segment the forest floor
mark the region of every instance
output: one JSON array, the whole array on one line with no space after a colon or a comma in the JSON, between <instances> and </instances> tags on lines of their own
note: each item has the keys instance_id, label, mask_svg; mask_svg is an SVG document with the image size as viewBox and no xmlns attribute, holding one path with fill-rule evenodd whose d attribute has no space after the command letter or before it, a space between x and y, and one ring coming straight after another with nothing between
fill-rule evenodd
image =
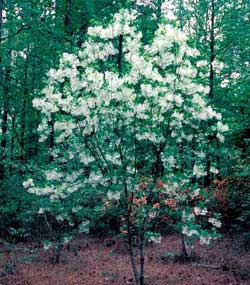
<instances>
[{"instance_id":1,"label":"forest floor","mask_svg":"<svg viewBox=\"0 0 250 285\"><path fill-rule=\"evenodd\" d=\"M51 249L46 251L41 248L37 248L35 244L20 243L14 246L11 253L3 253L4 247L0 245L0 285L96 285L100 284L107 285L122 285L133 284L130 260L123 242L118 239L110 239L100 240L92 238L74 241L70 248L64 249L59 264L54 264L50 261L53 255ZM195 247L195 260L188 262L182 262L176 259L172 253L180 253L180 238L174 234L163 238L161 245L150 244L146 250L146 272L145 285L214 285L250 285L250 251L246 251L241 245L240 238L228 236L216 241L210 246L200 246L198 243Z\"/></svg>"}]
</instances>

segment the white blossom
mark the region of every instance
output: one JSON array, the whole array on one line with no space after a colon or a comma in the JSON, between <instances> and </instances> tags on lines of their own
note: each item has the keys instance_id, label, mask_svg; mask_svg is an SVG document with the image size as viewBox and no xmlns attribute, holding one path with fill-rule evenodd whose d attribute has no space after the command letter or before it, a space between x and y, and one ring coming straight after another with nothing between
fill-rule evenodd
<instances>
[{"instance_id":1,"label":"white blossom","mask_svg":"<svg viewBox=\"0 0 250 285\"><path fill-rule=\"evenodd\" d=\"M160 244L162 240L162 237L160 236L150 236L148 239L149 242L154 242L152 243Z\"/></svg>"},{"instance_id":2,"label":"white blossom","mask_svg":"<svg viewBox=\"0 0 250 285\"><path fill-rule=\"evenodd\" d=\"M118 201L120 198L120 192L114 192L108 191L107 196L108 200L113 200Z\"/></svg>"},{"instance_id":3,"label":"white blossom","mask_svg":"<svg viewBox=\"0 0 250 285\"><path fill-rule=\"evenodd\" d=\"M198 207L194 207L193 210L195 215L198 216L198 215L205 216L208 212L209 211L205 208L203 209Z\"/></svg>"},{"instance_id":4,"label":"white blossom","mask_svg":"<svg viewBox=\"0 0 250 285\"><path fill-rule=\"evenodd\" d=\"M217 169L214 167L210 167L210 172L214 174L218 174L219 173L218 169Z\"/></svg>"},{"instance_id":5,"label":"white blossom","mask_svg":"<svg viewBox=\"0 0 250 285\"><path fill-rule=\"evenodd\" d=\"M33 179L31 178L27 179L29 180L23 182L23 187L26 188L33 187L34 185Z\"/></svg>"},{"instance_id":6,"label":"white blossom","mask_svg":"<svg viewBox=\"0 0 250 285\"><path fill-rule=\"evenodd\" d=\"M47 180L58 180L63 177L62 173L60 173L54 170L50 170L52 171L47 171L45 172L45 176Z\"/></svg>"},{"instance_id":7,"label":"white blossom","mask_svg":"<svg viewBox=\"0 0 250 285\"><path fill-rule=\"evenodd\" d=\"M221 83L220 87L221 85L221 88L226 88L228 86L229 82L229 80L228 79L224 79Z\"/></svg>"},{"instance_id":8,"label":"white blossom","mask_svg":"<svg viewBox=\"0 0 250 285\"><path fill-rule=\"evenodd\" d=\"M40 208L38 212L38 214L44 214L44 209L42 208Z\"/></svg>"},{"instance_id":9,"label":"white blossom","mask_svg":"<svg viewBox=\"0 0 250 285\"><path fill-rule=\"evenodd\" d=\"M222 224L221 221L218 220L214 218L209 218L209 220L208 221L214 226L218 228L220 228Z\"/></svg>"},{"instance_id":10,"label":"white blossom","mask_svg":"<svg viewBox=\"0 0 250 285\"><path fill-rule=\"evenodd\" d=\"M220 132L227 132L229 129L228 125L224 124L223 123L219 121L218 123L217 121L217 130Z\"/></svg>"},{"instance_id":11,"label":"white blossom","mask_svg":"<svg viewBox=\"0 0 250 285\"><path fill-rule=\"evenodd\" d=\"M207 172L202 168L204 167L201 167L195 164L193 168L193 175L197 177L198 178L202 177L207 175Z\"/></svg>"},{"instance_id":12,"label":"white blossom","mask_svg":"<svg viewBox=\"0 0 250 285\"><path fill-rule=\"evenodd\" d=\"M200 244L203 245L209 245L211 241L211 238L209 237L205 237L201 236L200 239Z\"/></svg>"}]
</instances>

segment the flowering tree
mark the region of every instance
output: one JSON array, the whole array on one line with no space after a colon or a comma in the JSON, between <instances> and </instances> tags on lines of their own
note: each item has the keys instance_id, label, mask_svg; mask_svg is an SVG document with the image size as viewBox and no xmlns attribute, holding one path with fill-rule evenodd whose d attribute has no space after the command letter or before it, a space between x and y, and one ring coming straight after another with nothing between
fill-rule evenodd
<instances>
[{"instance_id":1,"label":"flowering tree","mask_svg":"<svg viewBox=\"0 0 250 285\"><path fill-rule=\"evenodd\" d=\"M160 242L160 234L151 230L151 223L160 213L163 207L175 211L177 206L182 216L179 221L181 233L191 236L195 236L206 242L215 236L214 231L210 237L208 229L202 229L196 217L206 215L211 225L216 227L220 222L206 210L206 199L198 199L195 203L191 203L192 199L202 194L199 185L200 180L206 173L204 163L205 157L204 152L209 135L223 141L223 132L227 129L220 121L222 116L207 105L206 98L209 89L200 83L200 78L206 76L206 62L201 58L198 50L189 46L187 37L183 32L172 26L163 18L150 45L144 45L141 40L143 34L136 29L137 11L121 10L107 26L96 26L88 29L88 38L77 54L63 54L58 70L50 70L48 83L41 98L34 99L33 105L43 113L43 119L39 128L42 142L51 135L51 129L56 139L52 152L53 160L53 169L45 172L45 181L38 179L35 185L32 178L23 183L29 192L48 197L50 201L46 209L53 208L62 213L57 217L72 224L73 216L82 211L83 200L88 196L89 189L93 190L100 204L91 210L102 212L113 205L118 205L121 209L121 231L128 236L130 255L136 284L144 284L144 260L146 239ZM137 269L133 247L133 235L138 236L140 243L140 271ZM85 232L89 221L82 220ZM216 172L212 165L210 171ZM209 126L205 131L203 126Z\"/></svg>"}]
</instances>

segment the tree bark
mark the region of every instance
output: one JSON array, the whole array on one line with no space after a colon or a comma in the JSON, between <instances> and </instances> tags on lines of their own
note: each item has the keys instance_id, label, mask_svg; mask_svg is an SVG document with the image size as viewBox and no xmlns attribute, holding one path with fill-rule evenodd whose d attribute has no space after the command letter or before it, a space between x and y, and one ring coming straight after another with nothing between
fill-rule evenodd
<instances>
[{"instance_id":1,"label":"tree bark","mask_svg":"<svg viewBox=\"0 0 250 285\"><path fill-rule=\"evenodd\" d=\"M53 162L54 158L52 153L54 148L55 140L55 134L54 125L55 123L54 116L55 115L51 114L51 120L49 122L50 129L49 140L49 162Z\"/></svg>"},{"instance_id":2,"label":"tree bark","mask_svg":"<svg viewBox=\"0 0 250 285\"><path fill-rule=\"evenodd\" d=\"M185 241L184 236L182 233L181 236L182 250L181 256L183 259L187 259L188 257L188 253L187 253Z\"/></svg>"},{"instance_id":3,"label":"tree bark","mask_svg":"<svg viewBox=\"0 0 250 285\"><path fill-rule=\"evenodd\" d=\"M8 99L9 93L10 75L11 69L9 64L4 71L3 66L3 59L2 46L0 41L0 81L2 92L2 100L3 104L2 109L2 115L1 132L2 130L1 139L0 161L0 180L4 179L6 170L7 169L5 165L6 164L7 152L7 140L8 124L9 102L9 97ZM3 0L0 0L0 38L2 37L2 33L3 29L2 29L4 4Z\"/></svg>"},{"instance_id":4,"label":"tree bark","mask_svg":"<svg viewBox=\"0 0 250 285\"><path fill-rule=\"evenodd\" d=\"M14 162L14 151L15 135L14 129L15 127L15 118L16 120L15 113L12 117L11 128L11 137L10 154L10 165L9 169L10 175L12 175Z\"/></svg>"},{"instance_id":5,"label":"tree bark","mask_svg":"<svg viewBox=\"0 0 250 285\"><path fill-rule=\"evenodd\" d=\"M4 96L3 77L2 58L2 45L0 40L0 83L2 88L3 106L1 112L2 110L2 120L1 129L2 133L1 140L0 161L0 179L1 181L4 177L5 168L4 163L5 158L6 138L5 138L7 130L7 107L6 102ZM2 31L3 13L3 0L0 0L0 38L2 38Z\"/></svg>"},{"instance_id":6,"label":"tree bark","mask_svg":"<svg viewBox=\"0 0 250 285\"><path fill-rule=\"evenodd\" d=\"M148 219L148 212L147 212L145 217L143 221L143 231L141 236L140 249L140 268L141 266L140 275L140 285L144 285L145 271L145 255L146 237L147 233Z\"/></svg>"},{"instance_id":7,"label":"tree bark","mask_svg":"<svg viewBox=\"0 0 250 285\"><path fill-rule=\"evenodd\" d=\"M72 10L73 0L66 0L66 8L64 21L65 33L69 38L72 45L73 43L73 35L72 18Z\"/></svg>"},{"instance_id":8,"label":"tree bark","mask_svg":"<svg viewBox=\"0 0 250 285\"><path fill-rule=\"evenodd\" d=\"M25 149L26 145L25 130L26 132L26 112L27 98L29 93L28 82L28 75L29 59L29 55L27 54L26 56L24 74L24 86L23 95L24 95L22 107L21 117L20 128L21 126L20 142L21 150L20 161L23 163L25 163L26 159Z\"/></svg>"},{"instance_id":9,"label":"tree bark","mask_svg":"<svg viewBox=\"0 0 250 285\"><path fill-rule=\"evenodd\" d=\"M214 95L214 78L215 74L214 70L215 52L215 33L214 29L215 25L215 0L211 0L211 17L210 36L210 62L209 81L209 97L210 103L212 102ZM206 171L207 173L205 178L204 181L205 186L209 186L211 181L211 175L210 171L211 163L211 155L208 150L208 152L206 158ZM209 140L209 144L210 146L210 142Z\"/></svg>"}]
</instances>

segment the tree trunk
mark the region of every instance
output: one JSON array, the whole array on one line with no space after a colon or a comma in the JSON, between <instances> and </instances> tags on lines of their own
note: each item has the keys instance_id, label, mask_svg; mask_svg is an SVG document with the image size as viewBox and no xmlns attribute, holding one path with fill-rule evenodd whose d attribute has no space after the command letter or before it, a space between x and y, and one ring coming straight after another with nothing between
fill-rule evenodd
<instances>
[{"instance_id":1,"label":"tree trunk","mask_svg":"<svg viewBox=\"0 0 250 285\"><path fill-rule=\"evenodd\" d=\"M0 180L4 179L5 175L5 170L6 150L7 140L6 135L7 137L8 121L8 103L6 102L6 98L4 98L3 109L2 121L1 128L2 133L1 138L1 146L0 165Z\"/></svg>"},{"instance_id":2,"label":"tree trunk","mask_svg":"<svg viewBox=\"0 0 250 285\"><path fill-rule=\"evenodd\" d=\"M26 145L25 130L26 132L26 111L27 99L29 94L28 81L28 74L29 60L29 56L27 53L25 62L25 66L24 73L25 71L24 78L24 88L23 95L24 95L22 108L21 117L20 128L21 126L20 142L21 150L20 161L23 163L25 163L26 159L25 149Z\"/></svg>"},{"instance_id":3,"label":"tree trunk","mask_svg":"<svg viewBox=\"0 0 250 285\"><path fill-rule=\"evenodd\" d=\"M65 33L69 38L72 45L73 45L73 34L72 17L72 10L73 0L66 0L66 8L64 21Z\"/></svg>"},{"instance_id":4,"label":"tree trunk","mask_svg":"<svg viewBox=\"0 0 250 285\"><path fill-rule=\"evenodd\" d=\"M181 234L182 251L181 256L183 259L188 259L188 254L186 248L185 239L183 234Z\"/></svg>"},{"instance_id":5,"label":"tree trunk","mask_svg":"<svg viewBox=\"0 0 250 285\"><path fill-rule=\"evenodd\" d=\"M214 29L215 21L215 0L211 0L211 17L210 36L210 63L209 82L209 97L210 103L212 102L214 95L214 77L215 73L214 71L215 51L215 33ZM208 152L206 158L206 171L207 173L204 182L205 186L209 186L211 181L211 175L210 171L211 163L211 153ZM209 146L211 142L209 140Z\"/></svg>"},{"instance_id":6,"label":"tree trunk","mask_svg":"<svg viewBox=\"0 0 250 285\"><path fill-rule=\"evenodd\" d=\"M126 200L127 213L126 218L127 227L128 235L128 239L129 251L131 263L132 268L135 280L135 285L139 285L139 276L136 264L133 247L133 235L132 230L130 217L132 209L131 207L128 190L127 187L126 179L124 177L123 181ZM117 64L119 75L121 76L122 72L122 68L123 48L123 35L119 35L118 49L118 53ZM126 167L121 148L120 150L120 156L124 173L126 173Z\"/></svg>"},{"instance_id":7,"label":"tree trunk","mask_svg":"<svg viewBox=\"0 0 250 285\"><path fill-rule=\"evenodd\" d=\"M144 285L145 271L145 253L146 237L147 233L148 219L148 211L144 219L143 224L143 231L141 236L140 247L140 265L141 269L140 274L140 285Z\"/></svg>"},{"instance_id":8,"label":"tree trunk","mask_svg":"<svg viewBox=\"0 0 250 285\"><path fill-rule=\"evenodd\" d=\"M10 165L9 169L10 175L12 175L14 162L14 151L15 135L14 129L15 127L15 113L12 117L11 128L11 137L10 154Z\"/></svg>"},{"instance_id":9,"label":"tree trunk","mask_svg":"<svg viewBox=\"0 0 250 285\"><path fill-rule=\"evenodd\" d=\"M121 76L122 70L122 65L123 49L123 35L120 35L119 38L118 54L118 58L117 62L119 75Z\"/></svg>"},{"instance_id":10,"label":"tree trunk","mask_svg":"<svg viewBox=\"0 0 250 285\"><path fill-rule=\"evenodd\" d=\"M54 125L55 123L54 114L51 114L51 120L49 122L50 129L49 140L49 162L53 162L54 158L53 155L52 151L53 152L55 141L55 134Z\"/></svg>"},{"instance_id":11,"label":"tree trunk","mask_svg":"<svg viewBox=\"0 0 250 285\"><path fill-rule=\"evenodd\" d=\"M3 108L1 111L3 115L2 116L2 120L1 129L2 133L1 140L0 161L0 179L1 181L4 177L5 168L4 164L6 143L6 138L5 138L7 130L7 107L6 102L4 97L3 78L2 73L3 75L2 60L2 49L1 40L0 43L0 82L2 89L3 95L2 93L3 99ZM2 37L2 30L3 12L3 0L0 0L0 40Z\"/></svg>"},{"instance_id":12,"label":"tree trunk","mask_svg":"<svg viewBox=\"0 0 250 285\"><path fill-rule=\"evenodd\" d=\"M215 5L214 0L211 0L211 18L210 37L210 63L209 82L209 99L212 100L214 96L214 66L213 66L215 58L215 34L214 30L215 20Z\"/></svg>"},{"instance_id":13,"label":"tree trunk","mask_svg":"<svg viewBox=\"0 0 250 285\"><path fill-rule=\"evenodd\" d=\"M4 178L6 173L5 172L7 168L5 167L7 155L7 149L6 151L7 143L8 122L9 104L9 100L8 98L9 94L10 74L11 68L10 70L10 65L6 67L4 78L3 78L2 74L3 74L2 62L1 43L0 44L0 70L1 76L0 78L2 86L2 95L3 99L2 118L1 129L2 133L1 137L1 141L0 162L0 180Z\"/></svg>"}]
</instances>

